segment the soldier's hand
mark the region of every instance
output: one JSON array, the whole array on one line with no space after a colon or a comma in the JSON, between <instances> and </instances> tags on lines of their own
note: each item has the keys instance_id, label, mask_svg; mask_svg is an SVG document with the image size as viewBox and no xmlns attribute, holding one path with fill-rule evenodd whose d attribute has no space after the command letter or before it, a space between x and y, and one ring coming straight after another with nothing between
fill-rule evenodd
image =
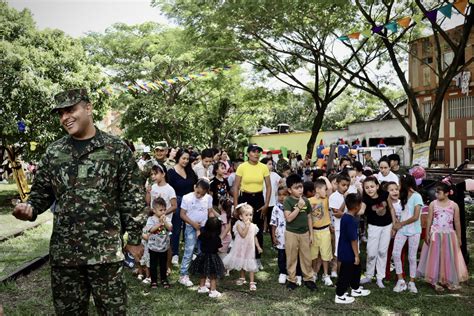
<instances>
[{"instance_id":1,"label":"soldier's hand","mask_svg":"<svg viewBox=\"0 0 474 316\"><path fill-rule=\"evenodd\" d=\"M17 219L24 220L24 221L29 220L33 218L33 209L31 205L26 203L20 203L16 205L12 213L12 215L16 217Z\"/></svg>"},{"instance_id":2,"label":"soldier's hand","mask_svg":"<svg viewBox=\"0 0 474 316\"><path fill-rule=\"evenodd\" d=\"M144 250L144 249L143 245L133 245L127 244L126 248L124 249L127 251L137 260L142 257Z\"/></svg>"}]
</instances>

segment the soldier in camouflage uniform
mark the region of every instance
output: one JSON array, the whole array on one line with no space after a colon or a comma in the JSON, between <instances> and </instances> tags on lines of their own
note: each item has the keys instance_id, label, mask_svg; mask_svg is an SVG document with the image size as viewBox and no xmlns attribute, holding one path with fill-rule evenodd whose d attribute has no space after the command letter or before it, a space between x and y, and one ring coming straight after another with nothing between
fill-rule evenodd
<instances>
[{"instance_id":1,"label":"soldier in camouflage uniform","mask_svg":"<svg viewBox=\"0 0 474 316\"><path fill-rule=\"evenodd\" d=\"M58 113L61 125L69 134L49 146L39 165L28 202L18 204L12 214L19 219L33 221L56 201L53 231L50 243L51 279L55 310L58 315L82 315L88 313L89 298L92 293L99 315L124 315L126 311L126 288L122 272L123 265L122 238L124 231L128 232L128 241L127 250L138 258L143 251L141 244L141 232L144 223L137 218L145 204L142 183L138 168L130 150L123 141L100 130L94 126L92 115L92 105L89 100L85 89L74 89L55 95L56 104L52 111Z\"/></svg>"}]
</instances>

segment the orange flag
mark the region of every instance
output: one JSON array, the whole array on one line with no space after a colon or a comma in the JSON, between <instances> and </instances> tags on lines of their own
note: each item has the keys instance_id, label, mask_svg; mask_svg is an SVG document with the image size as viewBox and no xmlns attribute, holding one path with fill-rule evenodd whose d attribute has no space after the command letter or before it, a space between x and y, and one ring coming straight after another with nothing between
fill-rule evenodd
<instances>
[{"instance_id":1,"label":"orange flag","mask_svg":"<svg viewBox=\"0 0 474 316\"><path fill-rule=\"evenodd\" d=\"M454 3L454 7L462 14L464 15L468 1L469 0L459 0Z\"/></svg>"},{"instance_id":2,"label":"orange flag","mask_svg":"<svg viewBox=\"0 0 474 316\"><path fill-rule=\"evenodd\" d=\"M352 39L356 39L358 40L360 36L361 33L359 32L355 32L353 33L347 35L347 36Z\"/></svg>"},{"instance_id":3,"label":"orange flag","mask_svg":"<svg viewBox=\"0 0 474 316\"><path fill-rule=\"evenodd\" d=\"M402 18L398 20L397 21L397 22L401 27L406 28L408 27L411 21L411 18L409 17L405 17L403 18Z\"/></svg>"}]
</instances>

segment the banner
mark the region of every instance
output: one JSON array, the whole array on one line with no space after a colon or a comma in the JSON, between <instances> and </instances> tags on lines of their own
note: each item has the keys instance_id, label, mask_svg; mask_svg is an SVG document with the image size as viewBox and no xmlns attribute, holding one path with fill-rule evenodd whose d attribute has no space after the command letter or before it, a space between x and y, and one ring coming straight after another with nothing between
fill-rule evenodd
<instances>
[{"instance_id":1,"label":"banner","mask_svg":"<svg viewBox=\"0 0 474 316\"><path fill-rule=\"evenodd\" d=\"M432 141L427 141L427 142L415 144L413 146L413 158L412 165L419 165L425 168L429 168L429 156L430 142Z\"/></svg>"}]
</instances>

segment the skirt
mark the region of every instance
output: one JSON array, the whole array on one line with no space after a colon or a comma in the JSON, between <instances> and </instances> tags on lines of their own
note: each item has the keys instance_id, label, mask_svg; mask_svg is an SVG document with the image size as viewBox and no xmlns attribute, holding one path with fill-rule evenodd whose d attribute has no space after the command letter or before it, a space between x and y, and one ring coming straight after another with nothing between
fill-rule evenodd
<instances>
[{"instance_id":1,"label":"skirt","mask_svg":"<svg viewBox=\"0 0 474 316\"><path fill-rule=\"evenodd\" d=\"M189 270L192 275L204 276L208 277L213 276L220 278L224 276L225 272L225 268L223 263L221 259L218 254L210 253L200 253L196 258L191 264Z\"/></svg>"},{"instance_id":2,"label":"skirt","mask_svg":"<svg viewBox=\"0 0 474 316\"><path fill-rule=\"evenodd\" d=\"M430 244L423 243L423 245L417 270L417 275L424 278L429 284L457 285L461 282L468 280L469 276L461 250L458 245L456 233L454 231L450 232L441 232L433 233L431 236Z\"/></svg>"}]
</instances>

